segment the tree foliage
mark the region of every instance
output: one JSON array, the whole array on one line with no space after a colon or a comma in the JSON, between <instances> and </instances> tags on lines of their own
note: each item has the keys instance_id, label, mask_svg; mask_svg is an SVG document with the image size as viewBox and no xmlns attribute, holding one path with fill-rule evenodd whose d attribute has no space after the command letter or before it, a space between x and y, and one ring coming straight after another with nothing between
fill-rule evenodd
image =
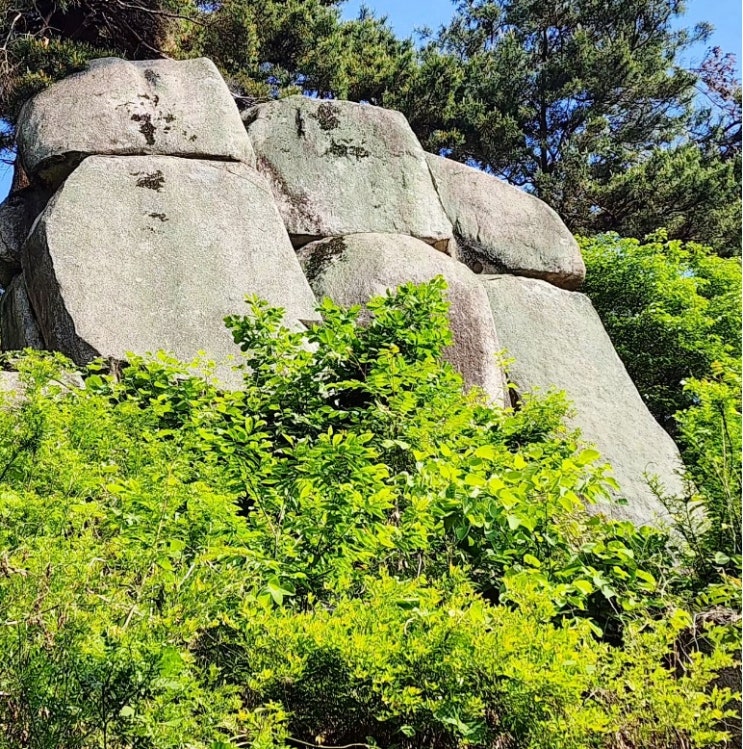
<instances>
[{"instance_id":1,"label":"tree foliage","mask_svg":"<svg viewBox=\"0 0 743 749\"><path fill-rule=\"evenodd\" d=\"M529 186L574 225L588 213L591 181L602 180L649 147L671 141L681 133L692 96L694 76L676 64L677 53L699 37L671 30L671 22L682 11L682 4L664 0L540 3L529 0L466 0L459 3L457 15L436 41L441 51L457 60L463 71L454 109L440 124L445 142L437 142L437 132L424 133L427 142L450 148L455 159L472 160L517 185ZM457 140L450 143L452 129Z\"/></svg>"},{"instance_id":2,"label":"tree foliage","mask_svg":"<svg viewBox=\"0 0 743 749\"><path fill-rule=\"evenodd\" d=\"M642 239L654 233L658 227L664 227L669 237L684 241L696 241L713 247L722 256L741 255L741 214L740 155L724 159L720 153L690 142L670 148L656 148L642 160L597 189L596 200L602 207L601 213L592 219L591 227L604 231L614 231L623 236Z\"/></svg>"},{"instance_id":3,"label":"tree foliage","mask_svg":"<svg viewBox=\"0 0 743 749\"><path fill-rule=\"evenodd\" d=\"M323 324L298 335L280 327L280 312L253 301L251 315L227 321L247 357L244 389L225 393L170 359L133 360L119 378L89 372L83 391L59 385L64 361L52 355L21 358L27 396L0 409L0 651L0 747L128 747L229 749L352 744L386 747L518 747L575 749L710 746L721 737L715 728L728 693L707 687L717 669L728 663L720 627L708 631L712 649L683 663L673 658L674 644L691 620L674 590L678 578L661 533L587 515L582 502L601 498L605 471L561 424L559 400L527 400L521 412L491 410L438 358L449 337L438 283L372 302L372 321L324 302ZM612 620L616 637L601 630Z\"/></svg>"}]
</instances>

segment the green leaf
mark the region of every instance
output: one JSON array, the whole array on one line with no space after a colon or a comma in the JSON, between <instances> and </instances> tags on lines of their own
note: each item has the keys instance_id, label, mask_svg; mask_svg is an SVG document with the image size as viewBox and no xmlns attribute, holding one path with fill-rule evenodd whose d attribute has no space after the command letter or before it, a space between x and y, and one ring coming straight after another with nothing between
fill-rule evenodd
<instances>
[{"instance_id":1,"label":"green leaf","mask_svg":"<svg viewBox=\"0 0 743 749\"><path fill-rule=\"evenodd\" d=\"M286 583L280 583L279 578L276 576L270 578L265 587L266 591L277 606L282 606L283 604L284 597L290 597L295 595L295 591Z\"/></svg>"},{"instance_id":2,"label":"green leaf","mask_svg":"<svg viewBox=\"0 0 743 749\"><path fill-rule=\"evenodd\" d=\"M588 580L580 579L572 582L572 586L576 589L582 594L586 596L590 595L594 590L593 586Z\"/></svg>"},{"instance_id":3,"label":"green leaf","mask_svg":"<svg viewBox=\"0 0 743 749\"><path fill-rule=\"evenodd\" d=\"M524 563L536 568L540 568L541 564L540 560L531 554L524 554L523 561Z\"/></svg>"},{"instance_id":4,"label":"green leaf","mask_svg":"<svg viewBox=\"0 0 743 749\"><path fill-rule=\"evenodd\" d=\"M515 530L519 528L522 524L522 520L518 515L512 514L508 514L506 517L507 522L511 530Z\"/></svg>"},{"instance_id":5,"label":"green leaf","mask_svg":"<svg viewBox=\"0 0 743 749\"><path fill-rule=\"evenodd\" d=\"M159 665L159 672L161 677L167 679L178 675L183 668L184 662L179 650L171 645L163 649L161 653Z\"/></svg>"},{"instance_id":6,"label":"green leaf","mask_svg":"<svg viewBox=\"0 0 743 749\"><path fill-rule=\"evenodd\" d=\"M581 466L584 466L593 463L601 458L601 453L594 449L589 448L581 451L575 458L576 463Z\"/></svg>"},{"instance_id":7,"label":"green leaf","mask_svg":"<svg viewBox=\"0 0 743 749\"><path fill-rule=\"evenodd\" d=\"M493 445L484 445L477 448L474 452L475 457L480 458L486 460L493 460L497 458L499 454L499 451L497 447Z\"/></svg>"}]
</instances>

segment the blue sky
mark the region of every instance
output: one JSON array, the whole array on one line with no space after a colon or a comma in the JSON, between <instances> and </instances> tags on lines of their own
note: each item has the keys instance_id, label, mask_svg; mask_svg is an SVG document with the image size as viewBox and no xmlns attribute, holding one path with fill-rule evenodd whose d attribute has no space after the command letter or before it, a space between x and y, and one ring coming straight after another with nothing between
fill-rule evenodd
<instances>
[{"instance_id":1,"label":"blue sky","mask_svg":"<svg viewBox=\"0 0 743 749\"><path fill-rule=\"evenodd\" d=\"M451 18L454 8L454 0L348 0L343 7L343 15L347 18L354 18L362 5L366 5L378 16L387 16L389 22L399 36L407 37L413 35L416 28L427 26L435 30ZM741 68L741 47L742 5L740 0L688 0L686 15L683 20L683 25L692 26L705 20L716 28L707 46L720 46L724 52L733 52L737 55L739 76ZM0 200L6 195L10 187L11 170L0 165ZM695 64L701 60L705 51L704 47L689 51L688 63Z\"/></svg>"}]
</instances>

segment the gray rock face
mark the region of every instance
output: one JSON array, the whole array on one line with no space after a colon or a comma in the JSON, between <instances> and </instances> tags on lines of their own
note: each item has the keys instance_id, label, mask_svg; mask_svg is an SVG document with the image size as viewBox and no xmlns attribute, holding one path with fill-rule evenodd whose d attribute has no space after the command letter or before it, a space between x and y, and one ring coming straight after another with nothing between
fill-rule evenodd
<instances>
[{"instance_id":1,"label":"gray rock face","mask_svg":"<svg viewBox=\"0 0 743 749\"><path fill-rule=\"evenodd\" d=\"M0 372L0 408L7 409L14 409L22 406L26 399L26 388L20 377L20 373L13 371L6 371L4 370Z\"/></svg>"},{"instance_id":2,"label":"gray rock face","mask_svg":"<svg viewBox=\"0 0 743 749\"><path fill-rule=\"evenodd\" d=\"M296 96L257 106L244 114L246 126L258 158L258 169L270 179L286 227L296 247L320 238L363 232L397 233L411 235L443 249L451 236L451 226L437 197L422 149L404 117L399 112L343 101L325 101Z\"/></svg>"},{"instance_id":3,"label":"gray rock face","mask_svg":"<svg viewBox=\"0 0 743 749\"><path fill-rule=\"evenodd\" d=\"M343 236L311 243L299 251L300 262L318 299L326 297L345 307L365 303L370 299L407 282L422 283L440 275L447 281L450 318L454 341L446 357L462 375L468 385L481 387L493 402L503 406L506 398L505 383L502 371L496 363L496 354L501 349L486 295L477 278L467 268L422 242L410 236L368 233Z\"/></svg>"},{"instance_id":4,"label":"gray rock face","mask_svg":"<svg viewBox=\"0 0 743 749\"><path fill-rule=\"evenodd\" d=\"M13 351L27 348L38 349L45 349L44 342L28 297L25 281L23 275L19 273L11 282L0 300L0 346L3 351Z\"/></svg>"},{"instance_id":5,"label":"gray rock face","mask_svg":"<svg viewBox=\"0 0 743 749\"><path fill-rule=\"evenodd\" d=\"M85 156L95 154L160 154L255 163L253 152L230 92L213 63L205 59L178 61L165 60L130 62L112 57L90 62L87 70L56 83L30 100L22 110L17 129L17 138L21 160L29 176L56 187Z\"/></svg>"},{"instance_id":6,"label":"gray rock face","mask_svg":"<svg viewBox=\"0 0 743 749\"><path fill-rule=\"evenodd\" d=\"M485 173L454 161L430 154L425 154L441 201L454 227L456 242L455 257L477 272L504 273L540 278L563 288L576 289L585 279L585 267L576 241L555 211L542 201Z\"/></svg>"},{"instance_id":7,"label":"gray rock face","mask_svg":"<svg viewBox=\"0 0 743 749\"><path fill-rule=\"evenodd\" d=\"M665 509L651 492L644 478L643 473L656 474L669 493L682 493L683 486L677 472L682 466L675 443L650 414L626 371L588 298L581 294L563 291L542 281L502 275L484 279L501 342L515 361L510 370L510 377L521 391L553 386L566 392L577 412L571 424L580 429L585 440L595 444L605 460L611 463L627 505L603 505L598 509L606 514L640 523L655 523L667 516Z\"/></svg>"},{"instance_id":8,"label":"gray rock face","mask_svg":"<svg viewBox=\"0 0 743 749\"><path fill-rule=\"evenodd\" d=\"M244 164L228 164L170 157L93 157L86 159L57 192L37 222L23 250L22 261L30 298L48 348L63 352L80 365L99 355L125 360L127 352L144 353L163 349L188 362L202 348L217 362L239 352L222 320L229 313L245 314L244 295L255 294L287 310L287 324L296 328L299 320L316 319L314 297L302 273L269 190L258 173ZM217 373L226 385L235 381L234 374L225 368Z\"/></svg>"},{"instance_id":9,"label":"gray rock face","mask_svg":"<svg viewBox=\"0 0 743 749\"><path fill-rule=\"evenodd\" d=\"M0 408L6 408L13 409L21 407L27 402L28 387L18 371L12 370L1 370L0 375ZM45 395L56 398L63 397L75 391L85 389L85 382L80 372L68 370L60 373L59 377L49 382L42 391ZM5 362L5 366L15 367L15 361Z\"/></svg>"},{"instance_id":10,"label":"gray rock face","mask_svg":"<svg viewBox=\"0 0 743 749\"><path fill-rule=\"evenodd\" d=\"M26 189L16 193L12 193L0 206L0 285L7 288L14 276L20 272L21 267L20 258L21 248L26 239L34 221L43 208L48 198L48 194L31 189Z\"/></svg>"}]
</instances>

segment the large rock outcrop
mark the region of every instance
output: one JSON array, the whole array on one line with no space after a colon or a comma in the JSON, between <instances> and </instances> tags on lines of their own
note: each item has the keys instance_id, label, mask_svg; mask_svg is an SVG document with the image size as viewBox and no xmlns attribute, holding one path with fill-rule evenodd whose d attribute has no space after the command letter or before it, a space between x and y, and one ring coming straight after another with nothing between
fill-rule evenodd
<instances>
[{"instance_id":1,"label":"large rock outcrop","mask_svg":"<svg viewBox=\"0 0 743 749\"><path fill-rule=\"evenodd\" d=\"M422 149L406 120L400 113L372 106L338 101L325 101L296 96L257 106L245 113L245 122L258 159L258 167L270 180L285 224L295 246L326 237L365 232L393 233L410 235L444 249L451 235L451 226L438 199Z\"/></svg>"},{"instance_id":2,"label":"large rock outcrop","mask_svg":"<svg viewBox=\"0 0 743 749\"><path fill-rule=\"evenodd\" d=\"M580 429L585 440L596 445L605 460L611 463L623 497L628 499L627 505L601 505L601 512L639 522L661 521L668 516L666 510L650 489L644 474L657 476L668 493L683 493L683 487L678 472L682 467L678 451L672 439L652 417L623 365L588 298L583 294L567 292L539 280L502 275L483 278L501 342L515 360L510 369L510 378L521 391L537 388L565 390L576 411L572 423Z\"/></svg>"},{"instance_id":3,"label":"large rock outcrop","mask_svg":"<svg viewBox=\"0 0 743 749\"><path fill-rule=\"evenodd\" d=\"M364 303L407 282L422 283L441 275L448 284L447 298L450 304L450 320L454 341L447 353L447 358L462 375L468 385L482 388L494 403L502 405L506 402L507 392L504 377L496 357L501 348L486 295L476 276L464 266L415 238L402 235L366 233L343 236L311 243L299 251L300 262L317 297L327 297L345 307Z\"/></svg>"},{"instance_id":4,"label":"large rock outcrop","mask_svg":"<svg viewBox=\"0 0 743 749\"><path fill-rule=\"evenodd\" d=\"M64 183L40 217L24 248L22 262L29 293L47 347L64 353L81 365L99 355L125 360L127 352L145 353L164 349L187 361L204 347L218 361L238 352L222 320L228 313L245 313L244 295L253 293L287 310L288 322L296 327L299 319L313 319L315 300L299 266L269 190L258 173L248 166L170 157L93 157L86 159Z\"/></svg>"},{"instance_id":5,"label":"large rock outcrop","mask_svg":"<svg viewBox=\"0 0 743 749\"><path fill-rule=\"evenodd\" d=\"M56 187L87 155L125 155L162 154L195 158L245 162L254 165L255 157L229 90L213 63L205 58L183 61L159 60L135 62L111 58L91 61L86 70L56 83L29 101L22 110L17 129L18 146L24 168L31 179Z\"/></svg>"},{"instance_id":6,"label":"large rock outcrop","mask_svg":"<svg viewBox=\"0 0 743 749\"><path fill-rule=\"evenodd\" d=\"M563 288L576 289L585 279L585 267L576 241L555 211L542 201L483 172L460 163L427 153L427 159L442 204L453 225L456 243L453 255L478 273L509 273L543 279Z\"/></svg>"},{"instance_id":7,"label":"large rock outcrop","mask_svg":"<svg viewBox=\"0 0 743 749\"><path fill-rule=\"evenodd\" d=\"M644 473L657 474L669 493L680 492L678 451L644 406L586 297L573 292L586 272L576 243L558 216L541 201L469 167L424 152L402 114L360 104L295 97L259 105L241 116L215 66L207 60L129 62L106 58L37 95L24 107L18 126L19 165L13 195L0 206L0 333L3 350L39 346L63 352L82 365L98 355L118 359L163 349L186 361L201 350L220 363L239 353L222 321L228 313L245 313L244 296L253 293L286 310L286 323L294 328L316 318L314 293L350 306L406 282L423 282L441 274L448 282L454 343L447 355L469 384L481 387L495 404L505 402L504 377L495 357L503 346L515 360L510 374L520 389L557 387L566 390L577 411L574 422L612 464L628 505L601 509L640 522L659 522L665 512L647 485ZM216 374L226 386L240 378L227 363Z\"/></svg>"}]
</instances>

